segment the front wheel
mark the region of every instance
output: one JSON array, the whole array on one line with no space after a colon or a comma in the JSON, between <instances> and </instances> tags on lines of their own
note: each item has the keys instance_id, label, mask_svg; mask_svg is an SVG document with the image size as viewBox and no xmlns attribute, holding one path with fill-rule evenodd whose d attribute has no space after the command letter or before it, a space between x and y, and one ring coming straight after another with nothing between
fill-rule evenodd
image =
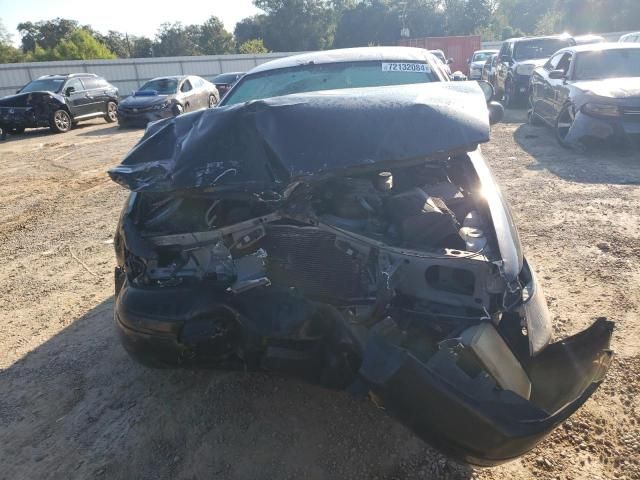
<instances>
[{"instance_id":1,"label":"front wheel","mask_svg":"<svg viewBox=\"0 0 640 480\"><path fill-rule=\"evenodd\" d=\"M173 109L174 116L178 116L182 114L184 112L184 108L180 104L176 104Z\"/></svg>"},{"instance_id":2,"label":"front wheel","mask_svg":"<svg viewBox=\"0 0 640 480\"><path fill-rule=\"evenodd\" d=\"M560 112L556 120L556 136L561 146L568 148L570 146L566 139L572 126L575 121L575 110L574 106L569 104L564 107Z\"/></svg>"},{"instance_id":3,"label":"front wheel","mask_svg":"<svg viewBox=\"0 0 640 480\"><path fill-rule=\"evenodd\" d=\"M107 105L105 119L108 123L113 123L117 121L117 104L111 101L107 103Z\"/></svg>"},{"instance_id":4,"label":"front wheel","mask_svg":"<svg viewBox=\"0 0 640 480\"><path fill-rule=\"evenodd\" d=\"M50 121L50 127L53 132L58 133L66 133L71 129L72 121L69 113L65 110L60 109L54 112Z\"/></svg>"}]
</instances>

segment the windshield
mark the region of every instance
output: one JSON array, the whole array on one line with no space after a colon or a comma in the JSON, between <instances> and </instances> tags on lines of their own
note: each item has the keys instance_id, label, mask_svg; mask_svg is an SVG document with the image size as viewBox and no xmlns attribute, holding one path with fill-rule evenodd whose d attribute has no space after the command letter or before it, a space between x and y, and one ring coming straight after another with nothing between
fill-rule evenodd
<instances>
[{"instance_id":1,"label":"windshield","mask_svg":"<svg viewBox=\"0 0 640 480\"><path fill-rule=\"evenodd\" d=\"M480 53L475 53L472 59L472 62L486 62L492 55L496 53L497 52L478 52Z\"/></svg>"},{"instance_id":2,"label":"windshield","mask_svg":"<svg viewBox=\"0 0 640 480\"><path fill-rule=\"evenodd\" d=\"M178 80L174 78L162 78L152 80L146 83L141 87L139 91L149 91L153 90L159 92L157 93L163 95L172 94L176 94L178 85Z\"/></svg>"},{"instance_id":3,"label":"windshield","mask_svg":"<svg viewBox=\"0 0 640 480\"><path fill-rule=\"evenodd\" d=\"M48 91L58 93L64 82L64 79L41 79L39 80L35 80L31 82L21 89L19 93L42 91Z\"/></svg>"},{"instance_id":4,"label":"windshield","mask_svg":"<svg viewBox=\"0 0 640 480\"><path fill-rule=\"evenodd\" d=\"M594 80L610 78L635 77L640 77L640 49L623 49L619 50L613 50L595 51L579 53L576 59L574 75L574 80Z\"/></svg>"},{"instance_id":5,"label":"windshield","mask_svg":"<svg viewBox=\"0 0 640 480\"><path fill-rule=\"evenodd\" d=\"M556 51L566 47L572 46L572 42L568 39L538 39L519 42L516 43L514 53L514 59L520 61L534 59L543 59L551 57Z\"/></svg>"},{"instance_id":6,"label":"windshield","mask_svg":"<svg viewBox=\"0 0 640 480\"><path fill-rule=\"evenodd\" d=\"M223 104L230 105L258 99L312 91L422 83L440 81L436 74L432 71L429 65L423 62L390 62L371 61L369 62L350 62L327 64L309 64L301 66L267 71L243 77L224 99Z\"/></svg>"}]
</instances>

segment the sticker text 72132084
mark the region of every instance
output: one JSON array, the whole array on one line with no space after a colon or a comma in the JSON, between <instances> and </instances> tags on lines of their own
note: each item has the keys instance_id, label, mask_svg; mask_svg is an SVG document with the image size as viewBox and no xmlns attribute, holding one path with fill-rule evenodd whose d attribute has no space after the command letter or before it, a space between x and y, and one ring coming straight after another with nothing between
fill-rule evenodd
<instances>
[{"instance_id":1,"label":"sticker text 72132084","mask_svg":"<svg viewBox=\"0 0 640 480\"><path fill-rule=\"evenodd\" d=\"M429 65L422 63L417 63L395 62L389 63L382 63L382 72L406 72L410 73L421 72L429 72L430 70Z\"/></svg>"}]
</instances>

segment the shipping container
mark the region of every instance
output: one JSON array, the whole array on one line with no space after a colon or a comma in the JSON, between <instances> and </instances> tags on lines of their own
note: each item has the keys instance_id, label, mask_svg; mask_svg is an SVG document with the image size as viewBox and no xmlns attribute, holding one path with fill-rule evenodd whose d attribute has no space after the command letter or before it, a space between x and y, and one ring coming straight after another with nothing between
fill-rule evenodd
<instances>
[{"instance_id":1,"label":"shipping container","mask_svg":"<svg viewBox=\"0 0 640 480\"><path fill-rule=\"evenodd\" d=\"M450 67L452 72L460 71L467 75L469 74L468 69L468 59L471 58L474 52L481 49L481 36L451 36L449 37L428 37L404 39L400 41L399 45L423 48L430 50L442 50L447 58L453 58L453 63Z\"/></svg>"}]
</instances>

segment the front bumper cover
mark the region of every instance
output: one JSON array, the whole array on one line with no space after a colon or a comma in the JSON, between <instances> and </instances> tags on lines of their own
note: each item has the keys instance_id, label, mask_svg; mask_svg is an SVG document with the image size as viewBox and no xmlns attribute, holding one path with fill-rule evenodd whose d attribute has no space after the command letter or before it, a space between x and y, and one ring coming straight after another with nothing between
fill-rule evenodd
<instances>
[{"instance_id":1,"label":"front bumper cover","mask_svg":"<svg viewBox=\"0 0 640 480\"><path fill-rule=\"evenodd\" d=\"M579 110L576 114L574 122L565 139L565 143L574 144L585 143L592 139L601 141L616 140L627 146L638 148L640 147L640 120L635 117L631 118L625 118L625 116L608 118L595 117L584 113Z\"/></svg>"},{"instance_id":2,"label":"front bumper cover","mask_svg":"<svg viewBox=\"0 0 640 480\"><path fill-rule=\"evenodd\" d=\"M486 466L499 464L524 454L573 413L590 397L602 381L612 359L610 343L614 323L604 320L599 320L583 332L548 346L525 367L532 384L531 399L527 400L510 391L497 389L483 378L471 378L456 366L454 350L443 349L424 362L408 351L395 345L382 332L372 329L366 344L360 369L350 385L353 391L370 391L376 395L386 410L422 438L441 450L471 463ZM208 356L206 340L197 347L190 343L199 330L205 338L209 331L197 323L221 304L200 288L169 287L163 288L134 288L125 283L117 297L114 311L117 328L125 349L141 363L157 367L202 366L219 362L220 358ZM244 325L247 336L255 338L257 345L272 332L258 332L251 325ZM259 304L258 299L249 299L248 304ZM187 330L186 325L197 326Z\"/></svg>"}]
</instances>

